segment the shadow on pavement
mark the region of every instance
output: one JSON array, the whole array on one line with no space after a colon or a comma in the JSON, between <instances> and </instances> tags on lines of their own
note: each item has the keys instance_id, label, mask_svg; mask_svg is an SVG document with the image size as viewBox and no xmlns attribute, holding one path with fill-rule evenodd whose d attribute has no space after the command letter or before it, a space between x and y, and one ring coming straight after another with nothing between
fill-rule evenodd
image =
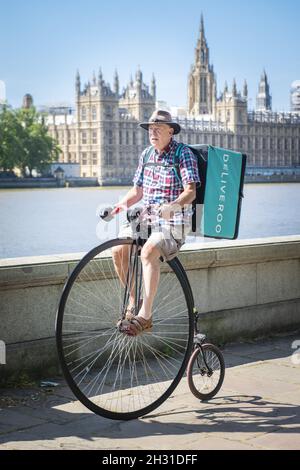
<instances>
[{"instance_id":1,"label":"shadow on pavement","mask_svg":"<svg viewBox=\"0 0 300 470\"><path fill-rule=\"evenodd\" d=\"M176 391L173 400L165 403L163 407L141 419L132 421L111 421L93 414L77 402L63 380L58 378L59 385L53 389L43 390L37 387L23 390L0 390L0 444L24 442L31 443L34 449L35 441L52 441L48 445L60 438L77 437L83 443L92 443L97 447L97 440L105 438L114 442L131 438L184 435L199 433L266 433L270 432L291 433L300 433L300 406L282 401L270 400L258 395L231 393L225 394L220 391L218 396L208 402L199 402L199 406L195 408L196 399L191 395L186 397L186 404L182 400L176 410ZM227 368L242 366L255 362L282 359L286 366L293 351L291 344L300 336L294 335L273 338L250 343L228 345L223 351ZM291 368L291 375L296 370ZM243 369L238 373L243 375Z\"/></svg>"}]
</instances>

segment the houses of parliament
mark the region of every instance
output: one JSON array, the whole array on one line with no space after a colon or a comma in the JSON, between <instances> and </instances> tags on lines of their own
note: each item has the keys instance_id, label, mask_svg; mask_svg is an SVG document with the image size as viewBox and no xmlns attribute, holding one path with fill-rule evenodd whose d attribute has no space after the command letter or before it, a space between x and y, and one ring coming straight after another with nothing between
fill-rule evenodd
<instances>
[{"instance_id":1,"label":"houses of parliament","mask_svg":"<svg viewBox=\"0 0 300 470\"><path fill-rule=\"evenodd\" d=\"M272 102L267 75L263 72L259 85L255 111L248 111L248 89L245 81L242 92L238 90L235 79L230 87L226 84L221 94L217 97L217 84L213 66L210 61L208 44L205 35L204 22L202 17L195 52L195 58L189 74L187 109L179 109L175 117L182 127L178 140L188 144L208 144L243 152L248 155L247 167L291 167L300 165L300 112L276 113L272 112ZM78 71L75 86L76 100L75 113L70 114L56 110L50 111L47 120L50 134L57 140L62 151L59 162L78 167L78 174L83 177L96 177L101 185L130 183L138 162L139 155L148 144L148 134L137 125L141 121L147 121L156 106L156 81L154 75L149 86L144 83L142 71L138 69L135 76L121 92L117 73L115 73L113 87L106 83L101 70L89 83L83 85Z\"/></svg>"}]
</instances>

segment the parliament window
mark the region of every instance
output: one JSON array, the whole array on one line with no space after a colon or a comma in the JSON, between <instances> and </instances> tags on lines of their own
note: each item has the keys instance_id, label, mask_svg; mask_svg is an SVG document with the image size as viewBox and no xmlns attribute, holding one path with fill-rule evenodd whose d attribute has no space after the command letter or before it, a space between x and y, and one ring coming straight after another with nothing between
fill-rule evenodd
<instances>
[{"instance_id":1,"label":"parliament window","mask_svg":"<svg viewBox=\"0 0 300 470\"><path fill-rule=\"evenodd\" d=\"M288 139L284 139L284 146L285 150L288 150Z\"/></svg>"},{"instance_id":2,"label":"parliament window","mask_svg":"<svg viewBox=\"0 0 300 470\"><path fill-rule=\"evenodd\" d=\"M84 121L85 121L87 116L86 113L86 107L82 107L81 110L81 120Z\"/></svg>"},{"instance_id":3,"label":"parliament window","mask_svg":"<svg viewBox=\"0 0 300 470\"><path fill-rule=\"evenodd\" d=\"M97 157L97 153L95 152L93 152L92 155L92 163L93 165L97 165L98 163Z\"/></svg>"},{"instance_id":4,"label":"parliament window","mask_svg":"<svg viewBox=\"0 0 300 470\"><path fill-rule=\"evenodd\" d=\"M111 106L109 105L108 104L105 108L105 119L106 119L110 120L113 119L113 111Z\"/></svg>"},{"instance_id":5,"label":"parliament window","mask_svg":"<svg viewBox=\"0 0 300 470\"><path fill-rule=\"evenodd\" d=\"M105 134L106 138L106 142L108 145L112 145L113 143L113 132L110 128L109 130L106 130Z\"/></svg>"},{"instance_id":6,"label":"parliament window","mask_svg":"<svg viewBox=\"0 0 300 470\"><path fill-rule=\"evenodd\" d=\"M200 82L200 102L202 103L206 103L207 99L207 82L206 77L201 77Z\"/></svg>"},{"instance_id":7,"label":"parliament window","mask_svg":"<svg viewBox=\"0 0 300 470\"><path fill-rule=\"evenodd\" d=\"M105 164L108 165L112 165L113 163L113 155L112 151L108 150L107 150L105 154Z\"/></svg>"},{"instance_id":8,"label":"parliament window","mask_svg":"<svg viewBox=\"0 0 300 470\"><path fill-rule=\"evenodd\" d=\"M266 150L267 146L266 142L266 138L263 138L262 140L262 144L263 150Z\"/></svg>"},{"instance_id":9,"label":"parliament window","mask_svg":"<svg viewBox=\"0 0 300 470\"><path fill-rule=\"evenodd\" d=\"M82 144L87 144L87 133L86 131L82 131L81 136L82 140Z\"/></svg>"},{"instance_id":10,"label":"parliament window","mask_svg":"<svg viewBox=\"0 0 300 470\"><path fill-rule=\"evenodd\" d=\"M82 165L87 165L87 154L88 153L84 152L81 154L82 160Z\"/></svg>"}]
</instances>

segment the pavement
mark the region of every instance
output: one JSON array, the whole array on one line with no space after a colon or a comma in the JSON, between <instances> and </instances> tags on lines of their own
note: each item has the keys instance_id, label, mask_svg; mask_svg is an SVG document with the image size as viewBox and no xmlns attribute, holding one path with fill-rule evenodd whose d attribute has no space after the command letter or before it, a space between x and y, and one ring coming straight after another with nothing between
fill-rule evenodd
<instances>
[{"instance_id":1,"label":"pavement","mask_svg":"<svg viewBox=\"0 0 300 470\"><path fill-rule=\"evenodd\" d=\"M291 335L279 336L259 341L227 345L223 350L226 364L226 373L224 383L217 396L209 402L202 403L190 393L186 378L182 380L172 396L154 412L140 419L131 421L112 421L95 415L74 399L73 395L62 378L51 377L58 385L34 386L16 389L0 390L0 450L25 449L52 449L159 450L243 449L247 450L274 449L300 449L300 332Z\"/></svg>"}]
</instances>

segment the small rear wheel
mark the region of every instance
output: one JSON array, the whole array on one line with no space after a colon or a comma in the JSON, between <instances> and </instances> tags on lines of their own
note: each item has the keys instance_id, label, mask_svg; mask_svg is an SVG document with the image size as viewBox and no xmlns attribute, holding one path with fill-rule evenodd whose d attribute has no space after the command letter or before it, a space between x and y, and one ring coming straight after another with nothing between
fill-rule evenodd
<instances>
[{"instance_id":1,"label":"small rear wheel","mask_svg":"<svg viewBox=\"0 0 300 470\"><path fill-rule=\"evenodd\" d=\"M201 400L208 400L212 398L217 394L221 387L225 376L225 365L223 356L220 350L212 344L207 343L196 348L191 357L188 364L187 374L189 387L195 397Z\"/></svg>"}]
</instances>

